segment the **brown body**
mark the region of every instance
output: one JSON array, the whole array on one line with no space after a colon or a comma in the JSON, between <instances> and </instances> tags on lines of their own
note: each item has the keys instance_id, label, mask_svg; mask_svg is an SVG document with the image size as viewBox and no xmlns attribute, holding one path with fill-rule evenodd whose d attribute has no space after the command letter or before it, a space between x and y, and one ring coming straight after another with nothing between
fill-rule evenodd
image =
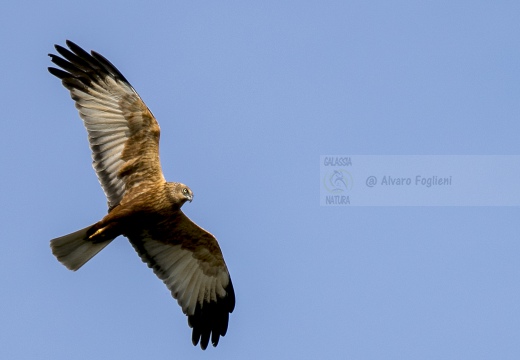
<instances>
[{"instance_id":1,"label":"brown body","mask_svg":"<svg viewBox=\"0 0 520 360\"><path fill-rule=\"evenodd\" d=\"M146 184L136 187L127 195L122 199L121 203L111 209L107 215L101 220L92 226L87 233L91 241L96 242L101 242L107 239L112 239L120 235L129 236L135 232L134 227L139 231L144 228L149 228L157 223L170 223L175 224L174 228L186 226L186 224L178 223L176 220L181 217L180 207L187 201L186 195L182 194L182 189L192 192L185 185L178 183L170 183L164 182L153 186ZM183 239L178 237L172 237L169 232L164 242L181 243ZM157 238L162 236L156 232L154 234Z\"/></svg>"}]
</instances>

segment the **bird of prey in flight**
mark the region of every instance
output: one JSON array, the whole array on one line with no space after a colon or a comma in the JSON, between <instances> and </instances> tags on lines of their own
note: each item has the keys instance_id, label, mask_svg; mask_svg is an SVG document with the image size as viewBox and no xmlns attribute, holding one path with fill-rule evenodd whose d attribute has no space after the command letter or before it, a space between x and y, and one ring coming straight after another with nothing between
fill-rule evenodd
<instances>
[{"instance_id":1,"label":"bird of prey in flight","mask_svg":"<svg viewBox=\"0 0 520 360\"><path fill-rule=\"evenodd\" d=\"M68 89L86 129L93 159L93 166L108 201L108 214L96 223L73 233L51 240L51 250L58 260L70 270L77 270L81 267L119 235L127 237L141 258L167 286L187 317L189 326L193 329L192 343L205 350L210 340L214 347L227 332L229 315L235 308L235 295L231 279L220 248L215 237L189 219L181 210L182 204L193 201L193 193L189 187L181 183L165 181L159 159L159 146L160 128L154 116L128 81L107 59L95 51L87 52L71 41L66 41L68 49L55 44L55 49L61 56L49 54L53 63L62 69L49 67L49 72L60 79L64 87Z\"/></svg>"}]
</instances>

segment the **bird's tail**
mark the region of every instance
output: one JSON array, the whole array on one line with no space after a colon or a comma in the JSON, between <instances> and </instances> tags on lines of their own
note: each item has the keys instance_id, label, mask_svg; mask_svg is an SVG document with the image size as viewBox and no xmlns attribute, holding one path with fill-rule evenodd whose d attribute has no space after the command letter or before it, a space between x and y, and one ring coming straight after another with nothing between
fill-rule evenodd
<instances>
[{"instance_id":1,"label":"bird's tail","mask_svg":"<svg viewBox=\"0 0 520 360\"><path fill-rule=\"evenodd\" d=\"M75 271L82 267L87 262L110 243L114 239L109 239L99 242L94 242L89 239L88 232L94 225L90 226L67 235L51 240L50 245L53 253L61 263L69 269Z\"/></svg>"}]
</instances>

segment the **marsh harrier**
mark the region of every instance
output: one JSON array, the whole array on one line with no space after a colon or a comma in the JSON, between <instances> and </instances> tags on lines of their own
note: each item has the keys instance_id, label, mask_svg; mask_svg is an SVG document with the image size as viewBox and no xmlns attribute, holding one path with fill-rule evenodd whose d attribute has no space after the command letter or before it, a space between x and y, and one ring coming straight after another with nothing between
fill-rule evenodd
<instances>
[{"instance_id":1,"label":"marsh harrier","mask_svg":"<svg viewBox=\"0 0 520 360\"><path fill-rule=\"evenodd\" d=\"M62 69L49 67L49 72L59 78L69 91L86 129L93 159L94 168L108 201L108 214L97 223L75 232L52 240L51 244L52 252L62 264L71 270L77 270L81 267L119 235L127 237L141 258L166 285L187 316L189 325L192 329L192 343L206 349L210 339L213 346L217 346L220 336L226 335L229 316L235 305L235 295L230 276L219 246L214 236L190 220L180 209L184 203L193 199L193 192L183 183L166 182L162 172L159 157L160 128L154 116L128 81L106 58L94 51L90 54L71 41L66 41L68 49L55 44L55 48L61 57L50 53L51 61Z\"/></svg>"}]
</instances>

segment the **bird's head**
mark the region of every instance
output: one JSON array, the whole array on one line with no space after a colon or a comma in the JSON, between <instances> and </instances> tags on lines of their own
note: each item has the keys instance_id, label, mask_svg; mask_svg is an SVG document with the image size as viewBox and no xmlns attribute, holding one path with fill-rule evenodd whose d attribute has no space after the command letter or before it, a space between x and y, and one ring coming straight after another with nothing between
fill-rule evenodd
<instances>
[{"instance_id":1,"label":"bird's head","mask_svg":"<svg viewBox=\"0 0 520 360\"><path fill-rule=\"evenodd\" d=\"M193 199L193 193L191 189L186 185L181 183L171 182L166 184L168 191L167 190L168 196L171 206L175 208L181 208L183 204L187 201L191 202Z\"/></svg>"},{"instance_id":2,"label":"bird's head","mask_svg":"<svg viewBox=\"0 0 520 360\"><path fill-rule=\"evenodd\" d=\"M186 201L192 202L193 198L193 193L191 189L188 186L181 184L181 191L182 195Z\"/></svg>"},{"instance_id":3,"label":"bird's head","mask_svg":"<svg viewBox=\"0 0 520 360\"><path fill-rule=\"evenodd\" d=\"M191 189L186 185L181 183L177 183L175 196L182 204L187 201L191 202L193 199L193 193Z\"/></svg>"}]
</instances>

